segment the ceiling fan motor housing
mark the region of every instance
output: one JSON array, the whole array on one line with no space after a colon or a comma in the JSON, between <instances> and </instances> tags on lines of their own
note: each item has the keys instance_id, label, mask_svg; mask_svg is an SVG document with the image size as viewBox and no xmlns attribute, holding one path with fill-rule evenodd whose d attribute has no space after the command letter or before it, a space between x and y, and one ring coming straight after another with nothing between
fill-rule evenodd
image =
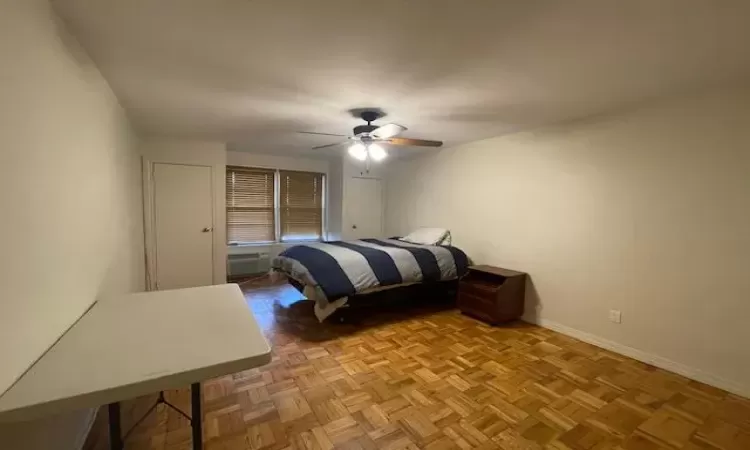
<instances>
[{"instance_id":1,"label":"ceiling fan motor housing","mask_svg":"<svg viewBox=\"0 0 750 450\"><path fill-rule=\"evenodd\" d=\"M355 136L357 136L365 133L369 133L373 131L378 128L380 127L376 125L361 125L359 126L354 127L353 132Z\"/></svg>"}]
</instances>

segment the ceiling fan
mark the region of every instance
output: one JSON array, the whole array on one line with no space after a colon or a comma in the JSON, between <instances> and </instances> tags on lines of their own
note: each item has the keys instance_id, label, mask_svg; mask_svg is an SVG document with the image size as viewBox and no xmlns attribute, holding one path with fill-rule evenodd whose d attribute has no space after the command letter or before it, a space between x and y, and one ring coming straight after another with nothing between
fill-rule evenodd
<instances>
[{"instance_id":1,"label":"ceiling fan","mask_svg":"<svg viewBox=\"0 0 750 450\"><path fill-rule=\"evenodd\" d=\"M348 150L349 155L360 161L380 161L387 157L387 153L379 143L401 146L439 147L443 145L443 141L436 141L396 137L408 129L401 125L393 123L382 125L373 125L372 122L385 116L380 110L353 110L352 114L368 123L354 127L352 136L338 134L301 131L297 133L306 134L344 137L348 139L335 143L313 147L313 149L319 149L337 146L349 142L354 141Z\"/></svg>"}]
</instances>

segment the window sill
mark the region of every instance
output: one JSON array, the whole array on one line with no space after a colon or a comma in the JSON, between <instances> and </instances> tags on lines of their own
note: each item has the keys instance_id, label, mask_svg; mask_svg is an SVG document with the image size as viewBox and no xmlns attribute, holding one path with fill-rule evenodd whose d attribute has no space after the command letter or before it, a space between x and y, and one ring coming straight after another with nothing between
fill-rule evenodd
<instances>
[{"instance_id":1,"label":"window sill","mask_svg":"<svg viewBox=\"0 0 750 450\"><path fill-rule=\"evenodd\" d=\"M278 245L292 245L310 243L323 242L327 242L322 239L316 239L314 240L308 240L286 241L276 241L252 243L228 244L227 245L228 248L237 248L258 247L262 247Z\"/></svg>"},{"instance_id":2,"label":"window sill","mask_svg":"<svg viewBox=\"0 0 750 450\"><path fill-rule=\"evenodd\" d=\"M277 242L272 241L268 242L253 242L245 243L231 244L227 244L228 249L229 248L234 248L257 247L261 247L275 245L279 243Z\"/></svg>"}]
</instances>

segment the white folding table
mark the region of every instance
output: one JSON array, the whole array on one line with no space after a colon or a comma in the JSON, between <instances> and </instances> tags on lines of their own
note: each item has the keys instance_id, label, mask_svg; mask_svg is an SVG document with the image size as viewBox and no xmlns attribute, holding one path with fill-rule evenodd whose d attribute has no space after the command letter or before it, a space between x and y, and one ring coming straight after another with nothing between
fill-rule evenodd
<instances>
[{"instance_id":1,"label":"white folding table","mask_svg":"<svg viewBox=\"0 0 750 450\"><path fill-rule=\"evenodd\" d=\"M271 358L269 347L237 284L223 285L122 295L97 301L13 386L0 396L0 422L27 420L71 410L108 404L111 449L122 450L123 438L120 426L120 401L151 393L191 385L191 421L194 450L202 449L202 426L200 381L266 364ZM163 402L172 407L161 394L156 405Z\"/></svg>"}]
</instances>

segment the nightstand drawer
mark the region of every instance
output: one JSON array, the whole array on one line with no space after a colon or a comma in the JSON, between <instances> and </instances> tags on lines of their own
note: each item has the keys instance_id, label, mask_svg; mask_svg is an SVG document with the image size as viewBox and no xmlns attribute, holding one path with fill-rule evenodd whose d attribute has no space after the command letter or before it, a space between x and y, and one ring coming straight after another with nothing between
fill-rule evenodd
<instances>
[{"instance_id":1,"label":"nightstand drawer","mask_svg":"<svg viewBox=\"0 0 750 450\"><path fill-rule=\"evenodd\" d=\"M464 285L459 288L458 305L461 308L465 306L474 309L479 309L490 312L495 309L495 296L479 295L475 295L470 291L464 289Z\"/></svg>"},{"instance_id":2,"label":"nightstand drawer","mask_svg":"<svg viewBox=\"0 0 750 450\"><path fill-rule=\"evenodd\" d=\"M460 292L464 292L470 295L478 297L482 297L491 298L496 296L499 289L502 285L495 285L476 283L471 280L462 280L459 286Z\"/></svg>"},{"instance_id":3,"label":"nightstand drawer","mask_svg":"<svg viewBox=\"0 0 750 450\"><path fill-rule=\"evenodd\" d=\"M479 318L484 321L491 323L496 323L495 319L494 306L493 302L482 298L460 293L458 299L458 306L461 311L468 314Z\"/></svg>"}]
</instances>

